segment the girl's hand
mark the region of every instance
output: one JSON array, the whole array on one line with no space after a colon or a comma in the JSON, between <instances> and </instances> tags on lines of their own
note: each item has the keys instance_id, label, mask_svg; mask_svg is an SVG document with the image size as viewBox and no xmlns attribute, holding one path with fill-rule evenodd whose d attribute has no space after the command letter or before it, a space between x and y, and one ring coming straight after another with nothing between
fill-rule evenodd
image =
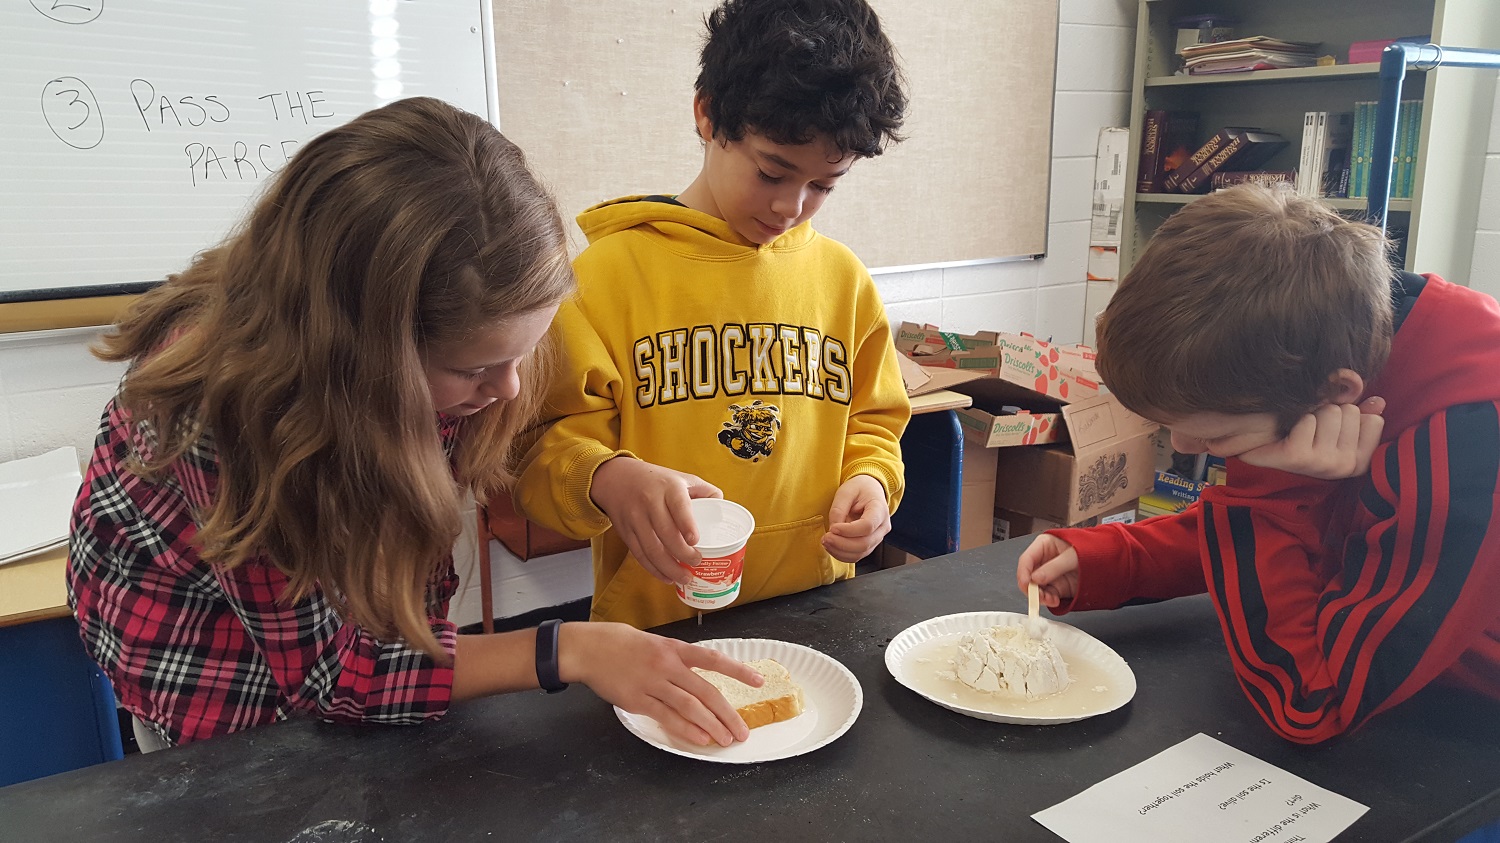
<instances>
[{"instance_id":1,"label":"girl's hand","mask_svg":"<svg viewBox=\"0 0 1500 843\"><path fill-rule=\"evenodd\" d=\"M581 681L606 701L632 713L653 717L670 735L700 747L715 743L724 746L749 738L749 731L742 719L713 685L690 669L695 667L718 672L758 688L765 680L751 668L717 651L656 635L620 623L564 623L559 630L559 675L563 682Z\"/></svg>"},{"instance_id":2,"label":"girl's hand","mask_svg":"<svg viewBox=\"0 0 1500 843\"><path fill-rule=\"evenodd\" d=\"M1027 593L1029 584L1033 582L1038 585L1042 604L1054 608L1075 596L1077 591L1079 562L1076 550L1068 542L1049 534L1043 534L1038 536L1022 555L1019 560L1016 574L1018 587L1023 594Z\"/></svg>"}]
</instances>

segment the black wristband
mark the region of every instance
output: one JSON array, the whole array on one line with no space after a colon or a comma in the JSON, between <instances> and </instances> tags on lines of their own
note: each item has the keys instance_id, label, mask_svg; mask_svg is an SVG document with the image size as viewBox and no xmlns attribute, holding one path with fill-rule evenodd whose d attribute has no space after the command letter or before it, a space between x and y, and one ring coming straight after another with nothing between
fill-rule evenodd
<instances>
[{"instance_id":1,"label":"black wristband","mask_svg":"<svg viewBox=\"0 0 1500 843\"><path fill-rule=\"evenodd\" d=\"M559 629L562 621L558 619L551 619L543 622L538 626L536 634L536 660L535 668L540 687L549 694L561 692L567 688L568 684L561 681L559 673Z\"/></svg>"}]
</instances>

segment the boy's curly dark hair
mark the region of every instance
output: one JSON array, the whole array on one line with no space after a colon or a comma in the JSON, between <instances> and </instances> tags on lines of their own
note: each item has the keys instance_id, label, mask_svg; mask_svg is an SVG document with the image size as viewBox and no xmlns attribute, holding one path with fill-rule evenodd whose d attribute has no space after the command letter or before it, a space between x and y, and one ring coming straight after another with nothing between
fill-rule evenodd
<instances>
[{"instance_id":1,"label":"boy's curly dark hair","mask_svg":"<svg viewBox=\"0 0 1500 843\"><path fill-rule=\"evenodd\" d=\"M907 101L894 48L883 32L876 12L863 0L727 0L705 18L707 32L695 88L704 99L717 139L739 141L749 129L781 144L806 144L818 134L824 134L844 152L867 158L881 154L887 142L899 142Z\"/></svg>"}]
</instances>

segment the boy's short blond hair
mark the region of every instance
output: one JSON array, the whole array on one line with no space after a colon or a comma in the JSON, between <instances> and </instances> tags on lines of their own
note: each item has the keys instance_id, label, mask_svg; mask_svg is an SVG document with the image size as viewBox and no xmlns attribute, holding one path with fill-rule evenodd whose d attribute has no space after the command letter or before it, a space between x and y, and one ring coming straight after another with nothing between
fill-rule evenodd
<instances>
[{"instance_id":1,"label":"boy's short blond hair","mask_svg":"<svg viewBox=\"0 0 1500 843\"><path fill-rule=\"evenodd\" d=\"M1330 398L1329 377L1341 368L1352 369L1368 382L1378 373L1389 352L1392 331L1391 248L1379 228L1345 219L1324 203L1283 188L1243 185L1198 199L1163 222L1097 322L1098 366L1102 380L1124 405L1156 421L1166 421L1201 412L1274 414L1285 433L1297 419Z\"/></svg>"}]
</instances>

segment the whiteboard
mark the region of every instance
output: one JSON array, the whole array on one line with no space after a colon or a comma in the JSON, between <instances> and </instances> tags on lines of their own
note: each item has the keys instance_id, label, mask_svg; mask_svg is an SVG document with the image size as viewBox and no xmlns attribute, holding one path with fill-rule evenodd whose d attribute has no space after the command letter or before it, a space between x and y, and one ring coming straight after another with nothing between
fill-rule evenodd
<instances>
[{"instance_id":1,"label":"whiteboard","mask_svg":"<svg viewBox=\"0 0 1500 843\"><path fill-rule=\"evenodd\" d=\"M305 141L374 107L405 96L433 96L497 122L489 4L483 0L0 0L0 303L136 291L186 267L194 253L218 243L241 217L270 177Z\"/></svg>"}]
</instances>

